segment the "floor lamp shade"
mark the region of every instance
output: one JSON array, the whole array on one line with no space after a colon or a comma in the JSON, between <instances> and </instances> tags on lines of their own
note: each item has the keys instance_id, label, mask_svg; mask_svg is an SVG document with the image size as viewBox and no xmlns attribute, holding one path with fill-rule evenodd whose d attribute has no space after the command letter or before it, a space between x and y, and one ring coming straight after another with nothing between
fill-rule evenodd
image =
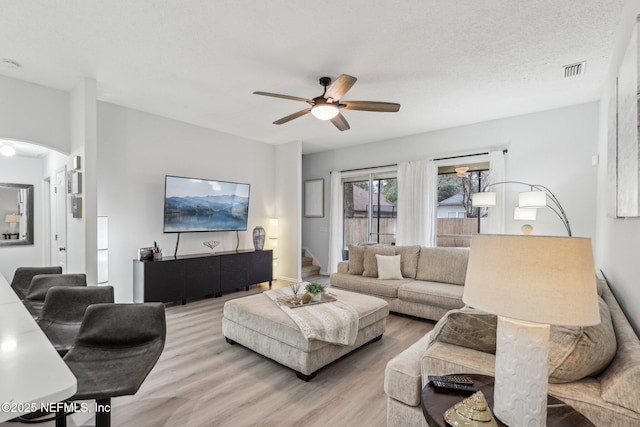
<instances>
[{"instance_id":1,"label":"floor lamp shade","mask_svg":"<svg viewBox=\"0 0 640 427\"><path fill-rule=\"evenodd\" d=\"M537 209L515 207L514 210L514 220L535 221L537 217Z\"/></svg>"},{"instance_id":2,"label":"floor lamp shade","mask_svg":"<svg viewBox=\"0 0 640 427\"><path fill-rule=\"evenodd\" d=\"M522 208L543 208L547 206L547 194L543 191L530 191L519 193L518 198L518 206Z\"/></svg>"},{"instance_id":3,"label":"floor lamp shade","mask_svg":"<svg viewBox=\"0 0 640 427\"><path fill-rule=\"evenodd\" d=\"M472 194L472 207L489 207L496 206L496 192L479 192Z\"/></svg>"},{"instance_id":4,"label":"floor lamp shade","mask_svg":"<svg viewBox=\"0 0 640 427\"><path fill-rule=\"evenodd\" d=\"M591 243L590 239L563 237L492 235L473 235L463 297L463 301L470 306L498 315L496 342L494 405L494 415L504 423L512 427L541 427L546 426L549 335L550 325L582 326L593 325L600 322Z\"/></svg>"}]
</instances>

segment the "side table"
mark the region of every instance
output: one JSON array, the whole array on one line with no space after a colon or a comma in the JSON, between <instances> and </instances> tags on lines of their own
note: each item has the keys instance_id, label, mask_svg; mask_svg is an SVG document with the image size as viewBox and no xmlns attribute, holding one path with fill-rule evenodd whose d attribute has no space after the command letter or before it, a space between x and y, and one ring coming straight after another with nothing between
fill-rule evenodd
<instances>
[{"instance_id":1,"label":"side table","mask_svg":"<svg viewBox=\"0 0 640 427\"><path fill-rule=\"evenodd\" d=\"M423 389L421 402L423 413L430 427L450 427L444 420L444 412L455 404L472 395L472 393L449 390L436 389L428 383ZM585 417L570 406L555 397L548 396L547 421L547 427L593 427L594 425ZM473 374L451 374L454 375L467 375L473 380L474 386L478 391L482 391L487 401L489 408L493 411L493 399L494 377L490 376ZM498 426L507 426L503 423L493 414Z\"/></svg>"}]
</instances>

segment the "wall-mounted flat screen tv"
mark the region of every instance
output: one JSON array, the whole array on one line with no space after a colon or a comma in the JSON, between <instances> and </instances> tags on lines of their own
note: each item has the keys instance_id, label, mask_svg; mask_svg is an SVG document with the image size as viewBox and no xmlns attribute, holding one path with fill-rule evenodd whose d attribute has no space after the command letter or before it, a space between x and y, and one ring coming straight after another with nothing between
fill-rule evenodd
<instances>
[{"instance_id":1,"label":"wall-mounted flat screen tv","mask_svg":"<svg viewBox=\"0 0 640 427\"><path fill-rule=\"evenodd\" d=\"M170 233L247 230L250 187L248 184L173 176L166 175L165 180L164 217L164 233Z\"/></svg>"}]
</instances>

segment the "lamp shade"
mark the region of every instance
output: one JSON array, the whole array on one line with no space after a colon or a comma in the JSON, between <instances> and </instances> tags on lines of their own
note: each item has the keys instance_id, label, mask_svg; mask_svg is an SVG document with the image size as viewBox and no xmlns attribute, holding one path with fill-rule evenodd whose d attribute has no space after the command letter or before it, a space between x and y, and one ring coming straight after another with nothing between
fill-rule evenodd
<instances>
[{"instance_id":1,"label":"lamp shade","mask_svg":"<svg viewBox=\"0 0 640 427\"><path fill-rule=\"evenodd\" d=\"M5 217L5 222L8 223L12 224L13 223L19 223L20 221L20 215L16 214L7 214Z\"/></svg>"},{"instance_id":2,"label":"lamp shade","mask_svg":"<svg viewBox=\"0 0 640 427\"><path fill-rule=\"evenodd\" d=\"M495 235L473 235L462 301L471 306L498 315L520 320L555 325L578 326L596 325L600 322L592 251L590 239L563 237Z\"/></svg>"},{"instance_id":3,"label":"lamp shade","mask_svg":"<svg viewBox=\"0 0 640 427\"><path fill-rule=\"evenodd\" d=\"M535 221L537 216L537 209L525 208L515 207L514 210L514 220Z\"/></svg>"},{"instance_id":4,"label":"lamp shade","mask_svg":"<svg viewBox=\"0 0 640 427\"><path fill-rule=\"evenodd\" d=\"M491 207L496 205L496 192L479 192L472 194L472 207Z\"/></svg>"},{"instance_id":5,"label":"lamp shade","mask_svg":"<svg viewBox=\"0 0 640 427\"><path fill-rule=\"evenodd\" d=\"M547 199L546 201L547 194L543 191L531 191L527 192L523 192L519 193L518 198L518 206L521 208L543 208L547 206Z\"/></svg>"},{"instance_id":6,"label":"lamp shade","mask_svg":"<svg viewBox=\"0 0 640 427\"><path fill-rule=\"evenodd\" d=\"M279 222L278 218L269 218L268 223L268 234L270 238L278 238L279 232Z\"/></svg>"}]
</instances>

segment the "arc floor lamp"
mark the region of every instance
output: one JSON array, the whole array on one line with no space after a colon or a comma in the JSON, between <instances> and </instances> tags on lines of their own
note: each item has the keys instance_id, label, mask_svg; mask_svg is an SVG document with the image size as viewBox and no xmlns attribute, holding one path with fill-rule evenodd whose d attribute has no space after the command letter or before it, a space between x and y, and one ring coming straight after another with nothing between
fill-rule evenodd
<instances>
[{"instance_id":1,"label":"arc floor lamp","mask_svg":"<svg viewBox=\"0 0 640 427\"><path fill-rule=\"evenodd\" d=\"M522 209L537 209L547 207L551 209L561 220L566 229L568 236L572 236L571 230L567 216L562 206L556 196L547 187L537 184L533 184L517 181L503 181L487 185L485 189L493 186L505 184L517 184L530 187L530 191L522 192L518 194L518 206L515 211L516 219L535 219L535 215L531 215L527 218L523 218L526 213ZM472 194L472 207L491 207L496 206L496 192L484 191Z\"/></svg>"}]
</instances>

